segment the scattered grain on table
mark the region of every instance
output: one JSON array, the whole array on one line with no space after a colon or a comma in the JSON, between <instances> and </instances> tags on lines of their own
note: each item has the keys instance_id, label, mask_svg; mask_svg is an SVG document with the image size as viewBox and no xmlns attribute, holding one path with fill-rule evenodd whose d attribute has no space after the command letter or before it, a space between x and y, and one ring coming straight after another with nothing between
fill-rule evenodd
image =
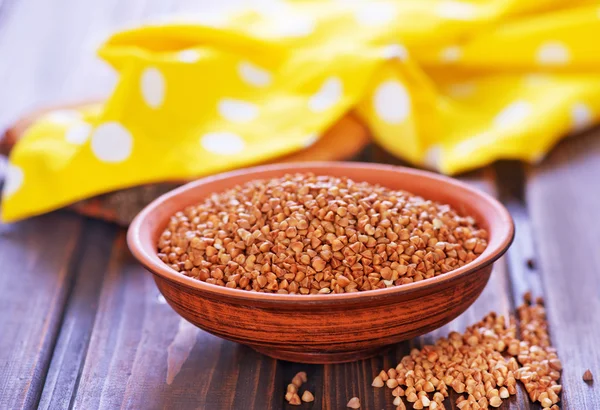
<instances>
[{"instance_id":1,"label":"scattered grain on table","mask_svg":"<svg viewBox=\"0 0 600 410\"><path fill-rule=\"evenodd\" d=\"M353 409L358 409L361 407L360 400L358 397L354 397L350 399L347 404L347 407Z\"/></svg>"},{"instance_id":2,"label":"scattered grain on table","mask_svg":"<svg viewBox=\"0 0 600 410\"><path fill-rule=\"evenodd\" d=\"M291 383L288 384L287 389L285 396L285 400L292 405L301 405L301 399L298 392L302 385L307 382L308 378L306 372L300 371L292 378ZM314 400L312 393L307 390L303 393L302 397L302 401L309 402Z\"/></svg>"},{"instance_id":3,"label":"scattered grain on table","mask_svg":"<svg viewBox=\"0 0 600 410\"><path fill-rule=\"evenodd\" d=\"M302 401L305 402L313 402L314 400L314 396L310 391L306 390L303 394L302 397Z\"/></svg>"},{"instance_id":4,"label":"scattered grain on table","mask_svg":"<svg viewBox=\"0 0 600 410\"><path fill-rule=\"evenodd\" d=\"M393 391L394 403L399 410L404 408L402 396L417 409L428 407L432 410L444 409L443 399L448 396L448 388L452 388L456 393L467 395L458 397L456 407L462 410L469 410L501 406L503 400L515 394L517 380L522 382L531 400L540 402L543 408L558 408L562 387L558 382L562 367L555 350L551 347L543 300L539 299L533 304L530 295L526 295L524 304L517 309L518 319L514 317L507 318L492 312L481 321L467 328L463 335L453 331L445 338L441 338L433 345L428 345L420 349L414 349L398 363L397 367L381 371L374 379L372 385L379 388L385 385ZM517 329L521 337L517 339Z\"/></svg>"}]
</instances>

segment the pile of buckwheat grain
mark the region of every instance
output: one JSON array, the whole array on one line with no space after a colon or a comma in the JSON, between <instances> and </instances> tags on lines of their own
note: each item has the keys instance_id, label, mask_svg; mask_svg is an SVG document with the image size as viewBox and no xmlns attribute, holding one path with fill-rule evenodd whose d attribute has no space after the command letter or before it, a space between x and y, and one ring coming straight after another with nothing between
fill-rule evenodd
<instances>
[{"instance_id":1,"label":"pile of buckwheat grain","mask_svg":"<svg viewBox=\"0 0 600 410\"><path fill-rule=\"evenodd\" d=\"M158 242L159 258L176 271L207 283L251 291L287 294L321 294L365 291L406 284L447 273L475 259L487 247L487 231L478 227L472 216L460 216L450 207L408 193L345 178L307 174L296 174L268 180L256 180L212 196L196 206L190 206L173 216Z\"/></svg>"},{"instance_id":2,"label":"pile of buckwheat grain","mask_svg":"<svg viewBox=\"0 0 600 410\"><path fill-rule=\"evenodd\" d=\"M507 323L504 317L491 313L478 323L471 326L462 334L451 332L448 337L439 339L435 344L412 350L397 366L386 371L382 370L372 383L374 387L386 386L391 389L397 410L406 410L402 397L412 404L414 409L441 410L445 408L443 402L450 388L457 393L466 395L460 396L455 405L462 410L475 410L501 406L503 400L516 393L516 381L520 379L532 401L539 401L543 408L558 409L559 395L563 387L558 382L562 367L555 350L550 344L543 301L532 304L530 295L526 295L525 303L517 309L519 322L520 339L517 338L517 318L511 317Z\"/></svg>"}]
</instances>

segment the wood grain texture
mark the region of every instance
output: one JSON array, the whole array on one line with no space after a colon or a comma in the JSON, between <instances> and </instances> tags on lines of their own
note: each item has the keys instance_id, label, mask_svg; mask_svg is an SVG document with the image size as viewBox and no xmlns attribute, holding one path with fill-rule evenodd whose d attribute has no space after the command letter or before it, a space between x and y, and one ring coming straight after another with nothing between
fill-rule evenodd
<instances>
[{"instance_id":1,"label":"wood grain texture","mask_svg":"<svg viewBox=\"0 0 600 410\"><path fill-rule=\"evenodd\" d=\"M584 135L575 137L561 143L539 167L529 169L527 174L526 195L535 241L539 254L538 266L542 277L552 341L557 348L564 367L562 375L564 408L581 409L600 409L600 350L597 345L600 338L600 255L597 248L600 243L600 220L597 213L600 208L600 131L596 130ZM588 367L597 377L595 384L589 385L582 381L582 375Z\"/></svg>"},{"instance_id":2,"label":"wood grain texture","mask_svg":"<svg viewBox=\"0 0 600 410\"><path fill-rule=\"evenodd\" d=\"M516 233L514 243L507 255L508 270L511 283L512 297L515 304L519 304L526 292L531 292L534 297L544 296L540 273L538 268L536 251L529 213L525 201L524 184L525 180L524 167L521 163L514 161L509 162L501 162L494 167L497 175L498 196L510 212L515 224Z\"/></svg>"},{"instance_id":3,"label":"wood grain texture","mask_svg":"<svg viewBox=\"0 0 600 410\"><path fill-rule=\"evenodd\" d=\"M508 167L471 174L462 178L493 192L499 180L499 194L512 213L518 228L515 243L504 260L499 261L481 297L459 318L433 333L400 344L372 359L340 365L299 365L270 359L242 346L213 337L183 322L159 296L153 280L133 259L125 247L123 233L108 225L83 223L79 217L57 213L0 228L0 409L35 408L41 395L40 408L64 408L65 402L78 409L287 409L344 409L348 399L357 394L367 410L394 409L389 391L369 387L373 376L382 368L394 365L413 347L428 343L452 329L460 330L493 309L505 313L527 288L546 294L552 337L565 366L562 409L600 409L599 307L600 299L599 253L596 249L600 239L596 214L599 207L600 137L597 133L562 143L539 168L526 168L526 173ZM0 0L0 78L4 79L0 101L0 129L30 109L54 103L106 96L115 79L109 68L95 59L93 49L115 27L172 11L220 7L221 2L165 1L142 0L87 2L68 0ZM298 407L286 406L283 397L287 384L298 370L308 371L308 387L315 395L315 403ZM521 394L500 409L540 409ZM362 159L397 163L378 154L378 148L368 148ZM594 385L583 384L581 376L590 367L598 379ZM81 256L74 257L75 247L81 246ZM446 400L446 409L455 408L452 400ZM534 270L522 267L532 259Z\"/></svg>"},{"instance_id":4,"label":"wood grain texture","mask_svg":"<svg viewBox=\"0 0 600 410\"><path fill-rule=\"evenodd\" d=\"M76 393L94 322L98 305L99 291L104 279L104 273L109 262L112 245L117 228L111 225L96 221L89 220L85 226L85 234L76 254L72 257L73 285L73 289L69 298L66 303L59 336L53 352L52 360L47 374L39 408L44 409L64 409L69 408Z\"/></svg>"},{"instance_id":5,"label":"wood grain texture","mask_svg":"<svg viewBox=\"0 0 600 410\"><path fill-rule=\"evenodd\" d=\"M79 217L62 213L49 215L12 225L0 225L0 400L0 409L34 408L40 396L56 339L62 320L63 308L71 287L72 273L70 266L81 232L81 221Z\"/></svg>"}]
</instances>

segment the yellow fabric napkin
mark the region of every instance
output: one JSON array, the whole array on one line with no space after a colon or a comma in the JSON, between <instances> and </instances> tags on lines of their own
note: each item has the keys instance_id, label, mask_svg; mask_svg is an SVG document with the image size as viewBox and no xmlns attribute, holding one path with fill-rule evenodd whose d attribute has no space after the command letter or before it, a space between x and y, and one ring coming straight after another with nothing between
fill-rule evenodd
<instances>
[{"instance_id":1,"label":"yellow fabric napkin","mask_svg":"<svg viewBox=\"0 0 600 410\"><path fill-rule=\"evenodd\" d=\"M281 2L242 11L216 26L174 21L116 33L101 47L99 54L119 72L119 83L105 104L76 111L52 112L30 127L11 153L3 196L2 218L11 221L46 212L97 194L140 184L194 177L264 161L307 147L349 110L355 110L371 130L376 141L398 157L452 175L505 157L538 162L559 138L596 122L600 116L600 11L597 1L527 0L463 1L327 1Z\"/></svg>"}]
</instances>

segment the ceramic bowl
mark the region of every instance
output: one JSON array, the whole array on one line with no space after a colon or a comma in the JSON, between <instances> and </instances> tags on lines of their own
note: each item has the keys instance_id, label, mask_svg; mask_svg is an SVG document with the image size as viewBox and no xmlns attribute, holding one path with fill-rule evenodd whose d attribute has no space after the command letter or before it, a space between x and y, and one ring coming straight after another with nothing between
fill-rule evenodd
<instances>
[{"instance_id":1,"label":"ceramic bowl","mask_svg":"<svg viewBox=\"0 0 600 410\"><path fill-rule=\"evenodd\" d=\"M352 361L377 354L386 346L427 333L448 323L467 309L479 296L489 279L493 263L507 250L514 236L514 226L508 211L494 198L453 179L428 172L395 166L349 162L324 162L320 163L293 163L263 166L225 173L191 182L156 199L135 218L128 231L128 244L134 256L153 274L158 288L172 308L186 320L219 337L244 344L271 357L295 362L314 363L331 363ZM212 193L219 192L251 180L277 177L296 172L311 172L318 175L345 176L351 179L408 191L426 198L449 204L459 213L472 215L489 233L489 245L477 259L456 270L436 277L405 285L376 290L343 294L311 295L293 295L258 293L212 285L185 276L171 269L157 257L156 243L171 215L187 206L196 204Z\"/></svg>"}]
</instances>

